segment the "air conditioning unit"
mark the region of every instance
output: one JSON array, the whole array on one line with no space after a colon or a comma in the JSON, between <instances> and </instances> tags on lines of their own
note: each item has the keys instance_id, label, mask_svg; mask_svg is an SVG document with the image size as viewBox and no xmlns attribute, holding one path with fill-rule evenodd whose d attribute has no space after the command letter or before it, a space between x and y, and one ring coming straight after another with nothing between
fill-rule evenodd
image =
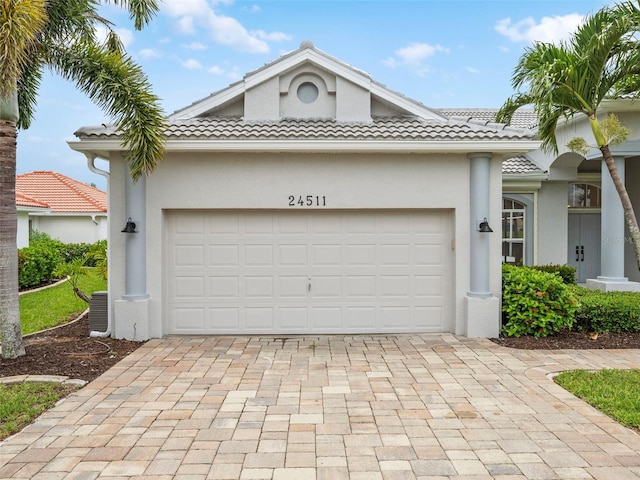
<instances>
[{"instance_id":1,"label":"air conditioning unit","mask_svg":"<svg viewBox=\"0 0 640 480\"><path fill-rule=\"evenodd\" d=\"M97 291L92 294L89 311L89 326L91 331L103 332L107 330L108 324L108 291Z\"/></svg>"}]
</instances>

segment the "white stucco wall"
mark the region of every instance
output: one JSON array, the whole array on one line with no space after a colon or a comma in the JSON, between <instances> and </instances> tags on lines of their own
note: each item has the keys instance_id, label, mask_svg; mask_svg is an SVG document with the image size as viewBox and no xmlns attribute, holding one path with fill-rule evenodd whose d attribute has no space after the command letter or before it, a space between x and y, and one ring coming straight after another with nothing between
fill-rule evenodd
<instances>
[{"instance_id":1,"label":"white stucco wall","mask_svg":"<svg viewBox=\"0 0 640 480\"><path fill-rule=\"evenodd\" d=\"M452 211L454 247L451 251L453 270L451 330L458 334L464 334L464 298L469 289L470 226L469 213L469 161L465 155L433 155L319 154L198 154L171 154L147 180L147 288L149 295L149 333L153 338L164 335L164 306L163 261L166 243L163 211L170 209L291 209L288 204L288 195L321 195L326 197L328 209L447 209ZM125 168L121 161L112 160L110 167L110 214L112 219L123 219L111 223L110 302L122 298L125 287L125 267L124 256L126 235L120 232L126 218L124 195ZM495 296L500 297L501 162L494 159L491 163L491 212L489 219L495 231L491 236L491 267L490 288ZM116 337L118 327L116 322L114 330Z\"/></svg>"},{"instance_id":2,"label":"white stucco wall","mask_svg":"<svg viewBox=\"0 0 640 480\"><path fill-rule=\"evenodd\" d=\"M26 211L17 210L17 236L16 241L18 249L28 247L29 245L29 213Z\"/></svg>"},{"instance_id":3,"label":"white stucco wall","mask_svg":"<svg viewBox=\"0 0 640 480\"><path fill-rule=\"evenodd\" d=\"M64 243L92 243L107 238L107 218L104 214L93 217L89 215L77 215L71 216L52 214L42 216L31 216L32 229L49 234L53 239L57 239Z\"/></svg>"},{"instance_id":4,"label":"white stucco wall","mask_svg":"<svg viewBox=\"0 0 640 480\"><path fill-rule=\"evenodd\" d=\"M538 199L538 222L536 227L537 245L537 264L541 265L550 264L565 264L567 260L568 224L567 199L568 182L545 182L540 189Z\"/></svg>"}]
</instances>

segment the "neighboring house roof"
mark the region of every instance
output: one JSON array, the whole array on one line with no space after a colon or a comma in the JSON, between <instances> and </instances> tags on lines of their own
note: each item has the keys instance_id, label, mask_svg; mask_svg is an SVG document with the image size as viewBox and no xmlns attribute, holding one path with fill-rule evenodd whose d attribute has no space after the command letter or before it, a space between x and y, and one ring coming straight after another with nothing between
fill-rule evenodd
<instances>
[{"instance_id":1,"label":"neighboring house roof","mask_svg":"<svg viewBox=\"0 0 640 480\"><path fill-rule=\"evenodd\" d=\"M476 109L470 108L439 109L444 116L453 119L461 119L471 123L476 123L487 125L494 125L495 117L499 109L481 108ZM546 173L540 168L530 159L525 155L521 155L504 160L502 164L502 171L503 175L540 174ZM516 128L522 128L532 130L536 130L538 126L538 119L533 109L518 109L513 116L510 125Z\"/></svg>"},{"instance_id":2,"label":"neighboring house roof","mask_svg":"<svg viewBox=\"0 0 640 480\"><path fill-rule=\"evenodd\" d=\"M88 213L107 212L107 196L106 192L80 182L64 175L50 171L37 171L16 176L16 198L35 200L47 207L54 213Z\"/></svg>"},{"instance_id":3,"label":"neighboring house roof","mask_svg":"<svg viewBox=\"0 0 640 480\"><path fill-rule=\"evenodd\" d=\"M483 108L451 108L438 110L446 117L460 119L467 121L483 122L487 124L491 124L495 122L495 117L499 109ZM515 128L520 128L534 130L538 129L538 119L533 109L518 109L513 116L510 125Z\"/></svg>"},{"instance_id":4,"label":"neighboring house roof","mask_svg":"<svg viewBox=\"0 0 640 480\"><path fill-rule=\"evenodd\" d=\"M16 191L16 204L18 207L37 208L49 208L49 205L36 199L22 193Z\"/></svg>"}]
</instances>

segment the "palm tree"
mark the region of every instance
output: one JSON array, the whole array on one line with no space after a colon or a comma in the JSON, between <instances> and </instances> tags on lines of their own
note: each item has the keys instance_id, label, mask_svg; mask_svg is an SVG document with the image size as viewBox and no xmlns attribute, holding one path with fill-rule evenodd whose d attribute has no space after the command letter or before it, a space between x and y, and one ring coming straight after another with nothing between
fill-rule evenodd
<instances>
[{"instance_id":1,"label":"palm tree","mask_svg":"<svg viewBox=\"0 0 640 480\"><path fill-rule=\"evenodd\" d=\"M640 9L631 1L612 7L605 7L588 17L568 41L557 44L537 43L525 50L514 71L512 83L515 90L526 89L509 98L500 109L496 117L497 121L509 123L515 111L524 105L533 105L539 119L539 134L544 151L558 153L556 134L558 122L582 115L588 118L595 141L594 147L600 150L621 201L624 212L625 222L633 244L637 262L640 269L640 233L635 213L625 186L616 167L610 147L625 141L629 132L612 116L603 120L597 116L603 100L625 94L638 98L640 83L640 44L634 36L640 29ZM573 139L567 146L574 151L585 156L588 145L584 139Z\"/></svg>"},{"instance_id":2,"label":"palm tree","mask_svg":"<svg viewBox=\"0 0 640 480\"><path fill-rule=\"evenodd\" d=\"M112 117L121 134L122 142L128 152L127 156L130 172L134 180L151 172L162 157L164 150L164 119L158 98L151 92L150 84L141 69L126 54L116 34L112 31L110 22L98 15L99 0L1 0L0 5L0 337L2 341L2 358L14 358L25 354L20 331L17 271L15 184L16 168L16 129L27 129L31 123L43 70L47 68L72 82ZM127 9L138 30L144 27L153 17L158 9L156 0L111 0ZM110 32L105 43L99 44L94 30L98 23L106 25Z\"/></svg>"}]
</instances>

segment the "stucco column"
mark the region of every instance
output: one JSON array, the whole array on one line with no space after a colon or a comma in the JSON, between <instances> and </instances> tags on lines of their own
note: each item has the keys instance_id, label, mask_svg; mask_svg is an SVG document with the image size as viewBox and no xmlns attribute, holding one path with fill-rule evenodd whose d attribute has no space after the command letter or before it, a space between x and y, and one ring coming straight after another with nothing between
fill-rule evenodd
<instances>
[{"instance_id":1,"label":"stucco column","mask_svg":"<svg viewBox=\"0 0 640 480\"><path fill-rule=\"evenodd\" d=\"M479 232L479 225L486 218L490 225L491 185L491 153L472 153L467 156L470 160L470 216L469 233L470 255L469 274L470 288L465 298L465 319L464 334L468 337L497 337L500 329L500 308L499 299L491 294L490 287L490 267L493 262L500 262L500 257L491 258L491 241L500 233Z\"/></svg>"},{"instance_id":2,"label":"stucco column","mask_svg":"<svg viewBox=\"0 0 640 480\"><path fill-rule=\"evenodd\" d=\"M600 275L595 279L587 279L587 287L606 291L621 290L639 291L640 285L636 282L629 282L628 278L624 276L624 263L625 239L626 231L623 208L618 194L605 162L603 158L601 165L601 262ZM614 160L621 178L624 182L625 176L625 157L616 157Z\"/></svg>"},{"instance_id":3,"label":"stucco column","mask_svg":"<svg viewBox=\"0 0 640 480\"><path fill-rule=\"evenodd\" d=\"M125 270L125 293L122 298L131 301L145 299L149 297L146 286L146 184L144 175L135 184L128 173L125 182L125 196L126 216L136 224L136 233L123 233L126 237Z\"/></svg>"},{"instance_id":4,"label":"stucco column","mask_svg":"<svg viewBox=\"0 0 640 480\"><path fill-rule=\"evenodd\" d=\"M492 296L489 285L490 277L489 273L490 247L490 236L497 233L483 233L478 231L478 226L486 217L489 221L490 213L490 161L491 155L487 153L474 153L468 155L471 161L470 166L470 289L467 296L477 298L487 298Z\"/></svg>"}]
</instances>

